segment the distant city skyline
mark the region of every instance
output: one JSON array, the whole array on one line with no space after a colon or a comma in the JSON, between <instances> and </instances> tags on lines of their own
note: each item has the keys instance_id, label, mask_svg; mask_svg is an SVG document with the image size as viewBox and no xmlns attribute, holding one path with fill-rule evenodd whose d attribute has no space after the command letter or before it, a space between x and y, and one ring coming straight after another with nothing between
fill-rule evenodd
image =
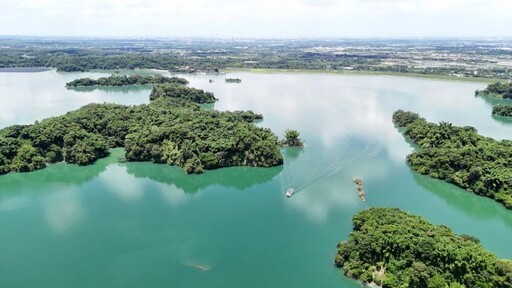
<instances>
[{"instance_id":1,"label":"distant city skyline","mask_svg":"<svg viewBox=\"0 0 512 288\"><path fill-rule=\"evenodd\" d=\"M91 0L87 1L71 0L66 1L52 0L0 0L0 35L55 36L88 37L166 37L235 38L421 38L438 37L487 38L512 37L510 20L512 16L512 1L508 0L279 0L190 0L186 1L146 0Z\"/></svg>"}]
</instances>

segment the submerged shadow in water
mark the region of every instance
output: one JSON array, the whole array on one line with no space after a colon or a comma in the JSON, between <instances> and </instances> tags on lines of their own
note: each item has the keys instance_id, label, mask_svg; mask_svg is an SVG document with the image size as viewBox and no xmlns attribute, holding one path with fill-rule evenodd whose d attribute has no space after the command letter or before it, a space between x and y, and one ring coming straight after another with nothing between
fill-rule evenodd
<instances>
[{"instance_id":1,"label":"submerged shadow in water","mask_svg":"<svg viewBox=\"0 0 512 288\"><path fill-rule=\"evenodd\" d=\"M270 181L282 171L282 166L267 168L243 167L232 167L222 168L214 170L210 170L198 175L192 174L187 175L181 168L170 166L163 164L146 163L142 162L128 162L125 165L129 174L137 178L145 178L162 183L173 185L187 193L195 193L212 185L221 185L227 187L233 187L239 189L246 189L257 184L262 184Z\"/></svg>"},{"instance_id":2,"label":"submerged shadow in water","mask_svg":"<svg viewBox=\"0 0 512 288\"><path fill-rule=\"evenodd\" d=\"M508 117L495 115L492 115L492 118L497 121L505 124L512 124L512 117Z\"/></svg>"},{"instance_id":3,"label":"submerged shadow in water","mask_svg":"<svg viewBox=\"0 0 512 288\"><path fill-rule=\"evenodd\" d=\"M496 218L496 213L501 213L505 214L512 213L511 211L507 211L502 204L496 202L492 199L477 195L449 183L420 174L416 172L412 171L413 178L415 182L438 197L446 202L450 206L465 214L468 218L487 219ZM507 226L512 228L512 217L502 217ZM495 213L489 213L489 211L497 212Z\"/></svg>"},{"instance_id":4,"label":"submerged shadow in water","mask_svg":"<svg viewBox=\"0 0 512 288\"><path fill-rule=\"evenodd\" d=\"M44 186L53 185L57 183L66 184L71 184L75 185L87 182L94 178L104 171L108 165L118 162L118 157L125 152L121 149L113 149L108 157L97 160L94 164L86 166L81 166L65 163L50 164L47 168L31 172L21 173L11 173L0 176L0 194L6 191L13 191L18 189L18 187L31 188L35 191L42 190Z\"/></svg>"},{"instance_id":5,"label":"submerged shadow in water","mask_svg":"<svg viewBox=\"0 0 512 288\"><path fill-rule=\"evenodd\" d=\"M151 85L131 85L127 86L98 86L76 87L66 87L67 89L72 91L84 93L88 93L92 92L96 90L104 91L110 93L121 93L126 94L132 92L136 92L141 91L150 90L154 87Z\"/></svg>"},{"instance_id":6,"label":"submerged shadow in water","mask_svg":"<svg viewBox=\"0 0 512 288\"><path fill-rule=\"evenodd\" d=\"M500 104L512 104L512 100L509 100L501 98L485 95L475 95L475 97L480 98L487 104L492 107L493 107Z\"/></svg>"}]
</instances>

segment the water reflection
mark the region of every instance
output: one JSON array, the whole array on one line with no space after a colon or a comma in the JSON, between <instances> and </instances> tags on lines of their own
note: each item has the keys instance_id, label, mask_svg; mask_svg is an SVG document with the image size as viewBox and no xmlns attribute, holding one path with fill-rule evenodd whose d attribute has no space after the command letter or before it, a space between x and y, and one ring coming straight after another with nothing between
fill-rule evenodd
<instances>
[{"instance_id":1,"label":"water reflection","mask_svg":"<svg viewBox=\"0 0 512 288\"><path fill-rule=\"evenodd\" d=\"M61 190L44 198L44 214L49 226L52 231L60 234L69 233L71 229L86 217L86 211L80 199L80 190L75 187L69 187L69 188Z\"/></svg>"},{"instance_id":2,"label":"water reflection","mask_svg":"<svg viewBox=\"0 0 512 288\"><path fill-rule=\"evenodd\" d=\"M0 210L7 211L17 210L26 206L30 199L29 197L25 195L20 195L22 196L7 198L9 197L4 198L0 198Z\"/></svg>"},{"instance_id":3,"label":"water reflection","mask_svg":"<svg viewBox=\"0 0 512 288\"><path fill-rule=\"evenodd\" d=\"M286 128L294 128L303 131L318 131L320 135L331 135L331 131L345 123L354 123L354 129L377 131L379 137L386 136L394 128L389 124L393 111L400 109L413 110L433 122L448 121L460 126L474 126L485 135L497 138L504 138L505 131L499 131L489 116L489 107L480 105L482 100L474 96L474 90L486 88L484 83L428 80L413 78L378 76L365 76L318 74L275 74L233 73L226 75L189 75L177 74L172 76L185 76L191 82L191 86L214 92L220 100L216 104L216 108L222 110L244 109L262 113L277 133L281 135ZM236 77L242 79L242 83L235 85L224 85L221 80L225 77ZM209 83L208 78L214 78L215 82ZM512 128L507 131L512 135Z\"/></svg>"},{"instance_id":4,"label":"water reflection","mask_svg":"<svg viewBox=\"0 0 512 288\"><path fill-rule=\"evenodd\" d=\"M77 185L85 183L89 181L97 176L106 169L107 166L114 163L117 163L119 157L125 153L122 148L111 149L109 157L100 159L93 164L85 167L72 164L63 163L51 164L47 168L27 173L11 173L0 176L0 197L7 194L12 191L16 191L22 187L27 190L35 190L42 189L42 187L48 187L57 185L61 186L70 185Z\"/></svg>"},{"instance_id":5,"label":"water reflection","mask_svg":"<svg viewBox=\"0 0 512 288\"><path fill-rule=\"evenodd\" d=\"M497 115L492 115L492 118L498 122L500 122L504 124L508 125L512 124L512 117L501 116Z\"/></svg>"},{"instance_id":6,"label":"water reflection","mask_svg":"<svg viewBox=\"0 0 512 288\"><path fill-rule=\"evenodd\" d=\"M147 191L158 192L166 202L172 206L175 206L184 203L188 198L186 194L182 189L171 183L164 183L152 180L146 179L142 181L128 172L126 165L111 165L100 175L98 179L106 189L109 192L126 202L134 202L140 200ZM145 163L151 165L151 163Z\"/></svg>"},{"instance_id":7,"label":"water reflection","mask_svg":"<svg viewBox=\"0 0 512 288\"><path fill-rule=\"evenodd\" d=\"M71 90L65 88L66 83L76 79L85 77L96 78L108 76L109 72L63 73L58 73L53 70L39 73L2 73L0 77L0 99L3 103L0 107L0 127L16 124L30 124L37 120L41 120L48 117L61 115L90 103L97 103L110 102L130 105L148 103L150 88L136 87L130 87L98 89L90 90L85 89Z\"/></svg>"},{"instance_id":8,"label":"water reflection","mask_svg":"<svg viewBox=\"0 0 512 288\"><path fill-rule=\"evenodd\" d=\"M231 167L208 171L199 175L186 175L182 168L161 164L134 162L127 162L126 166L128 174L135 176L137 178L150 179L157 182L172 185L186 193L195 193L204 189L212 185L220 185L226 187L233 187L239 189L247 189L257 184L262 184L270 181L281 172L282 167L264 168L242 167Z\"/></svg>"},{"instance_id":9,"label":"water reflection","mask_svg":"<svg viewBox=\"0 0 512 288\"><path fill-rule=\"evenodd\" d=\"M505 99L491 96L485 95L475 95L475 98L483 100L483 102L490 106L491 107L502 104L511 104L512 102L512 100Z\"/></svg>"},{"instance_id":10,"label":"water reflection","mask_svg":"<svg viewBox=\"0 0 512 288\"><path fill-rule=\"evenodd\" d=\"M413 177L416 182L417 183L441 199L453 209L456 209L471 218L477 219L481 221L485 219L491 219L496 218L496 214L489 212L492 211L499 211L498 213L506 216L504 219L507 226L512 229L512 215L510 215L510 211L506 210L502 205L488 198L472 195L472 193L464 190L454 185L414 172L412 172Z\"/></svg>"},{"instance_id":11,"label":"water reflection","mask_svg":"<svg viewBox=\"0 0 512 288\"><path fill-rule=\"evenodd\" d=\"M289 198L282 198L286 206L293 210L298 211L307 217L310 222L317 224L325 223L331 214L333 212L339 209L352 211L354 207L362 206L363 207L365 203L360 203L357 192L353 192L354 188L352 181L349 177L342 177L339 179L335 179L334 177L325 179L321 182L319 182L311 188L307 189L295 194Z\"/></svg>"},{"instance_id":12,"label":"water reflection","mask_svg":"<svg viewBox=\"0 0 512 288\"><path fill-rule=\"evenodd\" d=\"M378 204L382 195L381 187L382 183L388 182L391 171L388 156L381 150L378 154L371 158L362 159L359 161L355 161L348 165L344 169L317 182L306 189L289 198L283 198L287 206L304 214L308 219L314 223L321 224L328 220L330 215L338 211L344 211L351 215L358 210L370 207ZM363 179L364 186L367 193L365 202L361 201L358 196L358 192L353 182L355 178L359 178Z\"/></svg>"},{"instance_id":13,"label":"water reflection","mask_svg":"<svg viewBox=\"0 0 512 288\"><path fill-rule=\"evenodd\" d=\"M106 190L114 194L120 198L125 201L132 201L139 200L143 196L145 189L145 183L138 181L132 176L126 173L126 167L116 166L109 166L104 173L101 174L100 179L103 185L107 188Z\"/></svg>"},{"instance_id":14,"label":"water reflection","mask_svg":"<svg viewBox=\"0 0 512 288\"><path fill-rule=\"evenodd\" d=\"M99 160L95 164L84 167L71 164L61 163L50 165L45 169L27 173L12 173L0 176L0 211L8 211L12 213L23 213L23 209L34 209L33 205L37 206L41 205L43 210L43 217L46 221L51 231L58 234L66 234L72 230L72 228L82 222L87 214L87 210L82 201L83 192L85 183L89 183L103 173L109 166L117 162L117 158L123 153L122 149L113 149L110 156Z\"/></svg>"},{"instance_id":15,"label":"water reflection","mask_svg":"<svg viewBox=\"0 0 512 288\"><path fill-rule=\"evenodd\" d=\"M152 85L132 85L128 86L102 86L80 87L68 87L67 89L72 91L77 92L85 93L84 97L88 97L90 93L96 91L94 90L99 90L103 92L110 93L133 94L133 92L147 91L151 91L153 87ZM148 95L149 97L149 92Z\"/></svg>"}]
</instances>

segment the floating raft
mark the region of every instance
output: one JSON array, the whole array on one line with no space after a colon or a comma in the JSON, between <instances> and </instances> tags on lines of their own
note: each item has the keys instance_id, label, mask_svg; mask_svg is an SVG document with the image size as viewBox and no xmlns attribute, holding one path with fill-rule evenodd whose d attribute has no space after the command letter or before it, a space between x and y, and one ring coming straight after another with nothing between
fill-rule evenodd
<instances>
[{"instance_id":1,"label":"floating raft","mask_svg":"<svg viewBox=\"0 0 512 288\"><path fill-rule=\"evenodd\" d=\"M366 201L365 196L366 194L363 185L362 180L360 178L356 178L354 181L355 184L358 191L358 195L361 201L365 202Z\"/></svg>"}]
</instances>

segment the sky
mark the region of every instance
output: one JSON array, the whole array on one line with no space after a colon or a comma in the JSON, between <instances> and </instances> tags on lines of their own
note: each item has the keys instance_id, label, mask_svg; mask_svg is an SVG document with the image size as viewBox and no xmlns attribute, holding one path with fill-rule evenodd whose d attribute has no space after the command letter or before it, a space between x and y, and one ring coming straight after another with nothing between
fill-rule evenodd
<instances>
[{"instance_id":1,"label":"sky","mask_svg":"<svg viewBox=\"0 0 512 288\"><path fill-rule=\"evenodd\" d=\"M295 38L328 37L338 38L401 37L512 37L512 0L179 0L0 0L0 35L56 36L139 37L186 37Z\"/></svg>"}]
</instances>

